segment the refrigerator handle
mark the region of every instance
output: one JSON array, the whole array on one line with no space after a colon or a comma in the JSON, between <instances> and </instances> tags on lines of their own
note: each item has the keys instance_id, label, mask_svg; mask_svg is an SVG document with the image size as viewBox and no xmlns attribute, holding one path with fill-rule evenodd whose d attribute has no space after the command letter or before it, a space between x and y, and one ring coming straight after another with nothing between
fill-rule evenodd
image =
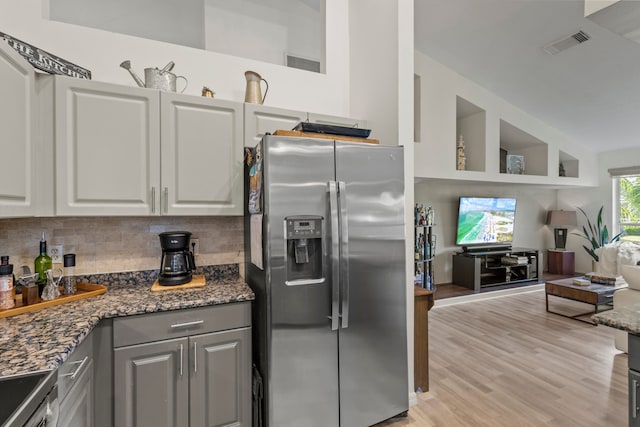
<instances>
[{"instance_id":1,"label":"refrigerator handle","mask_svg":"<svg viewBox=\"0 0 640 427\"><path fill-rule=\"evenodd\" d=\"M339 283L339 239L338 216L338 195L336 183L335 181L328 182L330 217L331 247L330 261L331 267L331 290L332 296L331 321L331 331L338 330L339 324L339 298L340 294Z\"/></svg>"},{"instance_id":2,"label":"refrigerator handle","mask_svg":"<svg viewBox=\"0 0 640 427\"><path fill-rule=\"evenodd\" d=\"M338 184L340 219L340 278L340 282L342 286L341 319L342 317L342 328L347 328L349 319L349 256L348 223L348 213L346 201L346 187L345 182L341 181Z\"/></svg>"}]
</instances>

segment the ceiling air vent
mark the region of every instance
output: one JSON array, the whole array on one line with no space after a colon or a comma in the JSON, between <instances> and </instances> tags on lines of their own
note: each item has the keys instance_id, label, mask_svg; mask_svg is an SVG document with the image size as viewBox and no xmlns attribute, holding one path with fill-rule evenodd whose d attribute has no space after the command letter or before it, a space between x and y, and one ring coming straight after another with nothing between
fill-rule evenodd
<instances>
[{"instance_id":1,"label":"ceiling air vent","mask_svg":"<svg viewBox=\"0 0 640 427\"><path fill-rule=\"evenodd\" d=\"M588 34L581 30L574 34L565 37L561 39L551 43L543 47L543 49L547 54L553 55L558 53L571 47L576 46L587 41L591 38Z\"/></svg>"}]
</instances>

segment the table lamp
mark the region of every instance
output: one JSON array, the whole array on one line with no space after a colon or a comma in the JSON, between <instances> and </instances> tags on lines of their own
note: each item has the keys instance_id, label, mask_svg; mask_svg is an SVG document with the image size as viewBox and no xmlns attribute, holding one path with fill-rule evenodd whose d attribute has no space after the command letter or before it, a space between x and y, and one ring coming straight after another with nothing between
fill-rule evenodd
<instances>
[{"instance_id":1,"label":"table lamp","mask_svg":"<svg viewBox=\"0 0 640 427\"><path fill-rule=\"evenodd\" d=\"M554 226L555 247L560 250L564 250L566 246L567 232L567 226L573 226L577 225L577 218L576 211L552 210L548 212L546 224Z\"/></svg>"}]
</instances>

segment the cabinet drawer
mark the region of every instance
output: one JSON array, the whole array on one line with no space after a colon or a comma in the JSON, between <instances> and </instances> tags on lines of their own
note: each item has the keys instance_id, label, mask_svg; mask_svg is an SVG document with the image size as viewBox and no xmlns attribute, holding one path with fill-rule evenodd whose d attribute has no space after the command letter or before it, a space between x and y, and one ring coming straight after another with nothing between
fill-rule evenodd
<instances>
[{"instance_id":1,"label":"cabinet drawer","mask_svg":"<svg viewBox=\"0 0 640 427\"><path fill-rule=\"evenodd\" d=\"M167 312L147 314L115 319L113 323L114 347L118 347L192 335L219 331L249 326L251 317L249 302L244 302L191 309L186 309Z\"/></svg>"},{"instance_id":2,"label":"cabinet drawer","mask_svg":"<svg viewBox=\"0 0 640 427\"><path fill-rule=\"evenodd\" d=\"M64 400L68 392L90 366L93 358L93 334L89 334L84 340L71 354L69 358L62 364L58 370L58 397L60 402Z\"/></svg>"}]
</instances>

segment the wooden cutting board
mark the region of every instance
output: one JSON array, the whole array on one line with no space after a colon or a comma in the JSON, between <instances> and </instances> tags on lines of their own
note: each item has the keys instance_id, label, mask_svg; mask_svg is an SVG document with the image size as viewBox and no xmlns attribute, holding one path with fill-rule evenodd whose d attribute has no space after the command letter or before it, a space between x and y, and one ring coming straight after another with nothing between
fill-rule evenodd
<instances>
[{"instance_id":1,"label":"wooden cutting board","mask_svg":"<svg viewBox=\"0 0 640 427\"><path fill-rule=\"evenodd\" d=\"M277 130L272 134L279 136L289 136L309 138L317 138L324 139L339 140L353 142L360 142L374 144L379 144L379 140L375 139L354 137L337 135L318 133L296 131L286 130Z\"/></svg>"},{"instance_id":2,"label":"wooden cutting board","mask_svg":"<svg viewBox=\"0 0 640 427\"><path fill-rule=\"evenodd\" d=\"M151 288L152 292L173 290L184 289L196 288L200 287L204 287L206 284L205 275L193 275L191 281L187 283L181 285L169 286L164 286L159 284L158 280L155 281Z\"/></svg>"}]
</instances>

